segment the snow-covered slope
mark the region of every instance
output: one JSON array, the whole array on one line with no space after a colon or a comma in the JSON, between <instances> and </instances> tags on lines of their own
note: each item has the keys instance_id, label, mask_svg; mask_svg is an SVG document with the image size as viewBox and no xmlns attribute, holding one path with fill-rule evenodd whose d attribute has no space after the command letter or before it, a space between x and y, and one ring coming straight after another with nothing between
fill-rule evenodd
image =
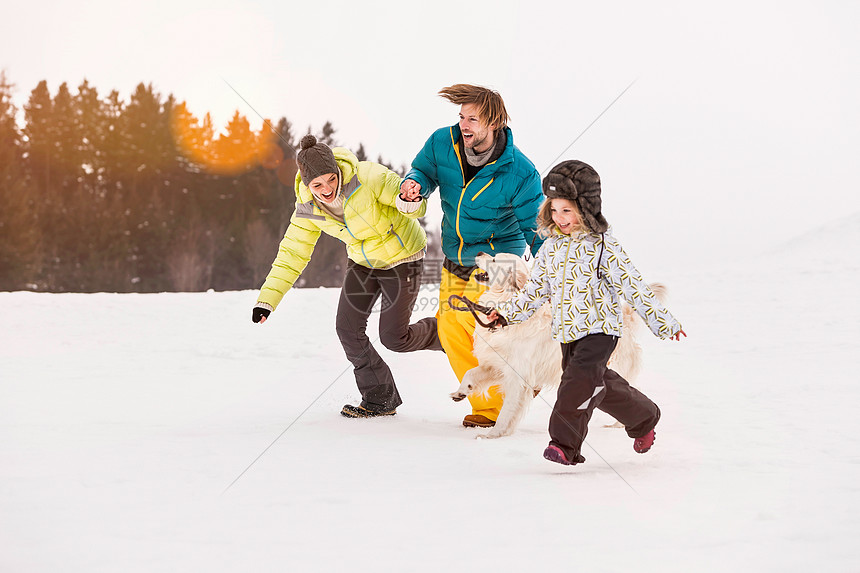
<instances>
[{"instance_id":1,"label":"snow-covered slope","mask_svg":"<svg viewBox=\"0 0 860 573\"><path fill-rule=\"evenodd\" d=\"M647 362L639 384L664 410L653 450L637 456L623 430L601 427L610 420L600 413L592 422L584 464L568 469L542 459L552 395L540 395L514 437L481 441L459 424L468 407L446 397L457 386L442 353L384 354L395 374L405 402L392 419L353 420L340 417L339 408L359 396L332 326L338 289L293 290L265 326L250 323L254 292L140 295L0 293L0 570L33 572L272 571L333 571L545 570L558 565L585 571L860 571L860 554L853 536L860 527L860 439L852 427L857 401L858 312L853 293L857 265L816 267L805 240L747 260L713 257L708 265L676 269L660 278L673 289L669 305L690 336L681 343L645 339ZM853 241L854 224L833 238ZM803 257L805 273L783 263ZM427 303L415 316L432 314L434 305Z\"/></svg>"}]
</instances>

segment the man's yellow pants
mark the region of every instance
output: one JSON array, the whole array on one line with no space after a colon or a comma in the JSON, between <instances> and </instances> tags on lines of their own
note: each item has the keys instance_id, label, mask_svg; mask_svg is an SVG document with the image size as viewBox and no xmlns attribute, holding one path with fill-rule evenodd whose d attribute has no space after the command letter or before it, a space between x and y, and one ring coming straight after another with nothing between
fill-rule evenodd
<instances>
[{"instance_id":1,"label":"man's yellow pants","mask_svg":"<svg viewBox=\"0 0 860 573\"><path fill-rule=\"evenodd\" d=\"M475 328L475 320L471 313L453 310L448 303L448 298L454 294L466 297L475 302L487 288L474 280L474 273L467 282L443 268L441 272L441 281L439 295L439 309L436 316L439 339L457 379L461 382L466 372L479 364L473 354L473 336ZM474 395L469 396L474 414L480 414L494 421L498 418L503 400L496 385L489 389L488 396Z\"/></svg>"}]
</instances>

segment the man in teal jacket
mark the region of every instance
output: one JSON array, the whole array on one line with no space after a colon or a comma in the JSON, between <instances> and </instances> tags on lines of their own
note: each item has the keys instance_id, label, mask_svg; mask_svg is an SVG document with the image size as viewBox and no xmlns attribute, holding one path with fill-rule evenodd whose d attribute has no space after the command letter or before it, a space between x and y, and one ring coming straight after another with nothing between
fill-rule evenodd
<instances>
[{"instance_id":1,"label":"man in teal jacket","mask_svg":"<svg viewBox=\"0 0 860 573\"><path fill-rule=\"evenodd\" d=\"M476 300L485 288L474 279L475 258L480 252L524 254L529 249L535 254L544 240L536 234L536 217L543 198L540 176L533 164L514 144L503 100L497 92L478 86L457 84L440 90L440 95L460 107L459 124L439 129L433 133L412 163L412 168L401 185L401 199L416 204L439 188L443 212L442 231L442 249L444 256L440 290L440 305L437 315L440 340L458 380L478 363L471 352L475 321L470 314L453 312L447 303L449 295L456 294ZM494 425L503 400L493 388L488 397L470 396L473 412L464 419L463 425L487 427Z\"/></svg>"}]
</instances>

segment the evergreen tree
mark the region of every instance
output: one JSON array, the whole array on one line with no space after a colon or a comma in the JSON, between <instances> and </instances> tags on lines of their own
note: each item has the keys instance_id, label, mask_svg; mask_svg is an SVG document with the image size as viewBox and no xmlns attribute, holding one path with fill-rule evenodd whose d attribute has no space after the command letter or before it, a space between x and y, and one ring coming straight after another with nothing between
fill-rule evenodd
<instances>
[{"instance_id":1,"label":"evergreen tree","mask_svg":"<svg viewBox=\"0 0 860 573\"><path fill-rule=\"evenodd\" d=\"M123 163L126 157L123 148L125 141L122 132L121 118L125 107L117 91L113 90L103 102L104 133L102 137L100 153L103 163L100 175L102 180L103 191L107 196L109 200L113 200L120 193L122 174L128 169Z\"/></svg>"},{"instance_id":2,"label":"evergreen tree","mask_svg":"<svg viewBox=\"0 0 860 573\"><path fill-rule=\"evenodd\" d=\"M174 102L172 97L163 103L159 94L155 92L152 86L140 83L119 116L119 123L121 131L119 157L123 169L119 175L125 209L124 231L129 238L129 251L126 257L126 274L122 282L130 288L147 291L165 288L167 283L164 255L170 240L170 225L162 225L164 202L162 195L167 192L169 177L179 162L170 127L170 116Z\"/></svg>"},{"instance_id":3,"label":"evergreen tree","mask_svg":"<svg viewBox=\"0 0 860 573\"><path fill-rule=\"evenodd\" d=\"M25 184L32 199L34 208L35 226L40 237L45 239L39 242L32 259L32 275L29 281L41 289L54 289L54 267L57 261L57 253L52 252L53 244L49 233L56 225L57 219L59 195L55 192L53 172L57 169L56 162L53 158L54 138L51 127L53 102L46 81L41 81L31 93L28 102L24 105L25 125L23 131L23 150L25 174Z\"/></svg>"},{"instance_id":4,"label":"evergreen tree","mask_svg":"<svg viewBox=\"0 0 860 573\"><path fill-rule=\"evenodd\" d=\"M366 151L363 145L363 143L360 143L358 148L355 152L356 157L360 161L367 161L368 156L367 155Z\"/></svg>"},{"instance_id":5,"label":"evergreen tree","mask_svg":"<svg viewBox=\"0 0 860 573\"><path fill-rule=\"evenodd\" d=\"M247 119L236 111L226 128L226 132L216 139L213 146L213 161L212 170L220 174L230 175L246 172L254 163L257 159L257 136L252 131Z\"/></svg>"},{"instance_id":6,"label":"evergreen tree","mask_svg":"<svg viewBox=\"0 0 860 573\"><path fill-rule=\"evenodd\" d=\"M4 72L0 69L0 206L0 286L0 290L16 290L27 287L25 278L29 273L35 251L38 235L34 213L35 204L30 196L24 175L22 138L17 126L16 119L17 110L12 101L12 84L8 83Z\"/></svg>"},{"instance_id":7,"label":"evergreen tree","mask_svg":"<svg viewBox=\"0 0 860 573\"><path fill-rule=\"evenodd\" d=\"M78 135L78 147L77 152L81 162L81 182L93 195L103 196L103 179L105 168L105 161L104 150L107 125L104 109L104 105L100 99L96 88L89 85L89 81L85 80L78 88L78 92L73 102L74 112L75 131Z\"/></svg>"},{"instance_id":8,"label":"evergreen tree","mask_svg":"<svg viewBox=\"0 0 860 573\"><path fill-rule=\"evenodd\" d=\"M65 82L60 85L56 94L53 99L53 105L49 127L53 135L53 157L58 168L55 172L58 178L53 183L60 193L65 209L67 205L68 192L76 186L81 167L80 146L81 137L71 94Z\"/></svg>"},{"instance_id":9,"label":"evergreen tree","mask_svg":"<svg viewBox=\"0 0 860 573\"><path fill-rule=\"evenodd\" d=\"M18 130L6 75L0 75L0 274L0 288L37 288L54 291L143 291L257 288L265 276L295 207L296 131L285 117L254 132L246 119L237 112L219 137L208 114L200 122L171 95L164 99L149 85L139 84L126 103L115 90L104 98L84 79L73 96L64 82L52 98L45 81L38 83L24 107L24 126ZM320 238L311 263L296 286L339 286L347 261L342 243L324 235ZM319 140L336 147L334 125L325 122ZM363 145L358 155L366 156Z\"/></svg>"},{"instance_id":10,"label":"evergreen tree","mask_svg":"<svg viewBox=\"0 0 860 573\"><path fill-rule=\"evenodd\" d=\"M319 136L317 140L331 147L335 147L337 145L334 138L334 134L336 131L330 121L326 121L322 128L321 134Z\"/></svg>"},{"instance_id":11,"label":"evergreen tree","mask_svg":"<svg viewBox=\"0 0 860 573\"><path fill-rule=\"evenodd\" d=\"M40 198L45 204L53 198L49 192L51 190L52 150L51 115L53 103L46 81L41 81L31 93L28 102L24 107L25 117L24 139L25 143L24 150L27 163L27 170L33 181L33 186Z\"/></svg>"},{"instance_id":12,"label":"evergreen tree","mask_svg":"<svg viewBox=\"0 0 860 573\"><path fill-rule=\"evenodd\" d=\"M274 215L269 219L279 231L280 236L284 233L295 205L295 197L294 184L297 171L296 156L298 144L292 130L293 126L286 118L281 118L276 127L276 132L278 136L278 144L281 148L284 156L276 168L277 184L271 187L270 202L269 207Z\"/></svg>"},{"instance_id":13,"label":"evergreen tree","mask_svg":"<svg viewBox=\"0 0 860 573\"><path fill-rule=\"evenodd\" d=\"M258 190L259 168L257 164L261 142L268 141L252 131L246 118L236 112L227 126L226 133L215 141L216 162L223 168L222 173L232 176L219 178L219 193L211 229L215 242L216 264L213 287L220 290L241 288L242 277L249 274L245 253L243 237L249 223L248 203L253 202Z\"/></svg>"}]
</instances>

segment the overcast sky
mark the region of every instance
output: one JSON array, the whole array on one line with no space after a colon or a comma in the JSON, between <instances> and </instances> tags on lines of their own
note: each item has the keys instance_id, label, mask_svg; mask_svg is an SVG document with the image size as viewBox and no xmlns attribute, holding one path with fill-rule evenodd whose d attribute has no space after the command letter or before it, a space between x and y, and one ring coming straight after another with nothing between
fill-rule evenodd
<instances>
[{"instance_id":1,"label":"overcast sky","mask_svg":"<svg viewBox=\"0 0 860 573\"><path fill-rule=\"evenodd\" d=\"M17 88L15 103L21 107L38 81L46 79L53 94L64 80L74 92L85 77L105 96L114 88L126 99L139 82L152 83L161 94L172 94L200 118L208 111L222 127L237 108L258 129L262 121L225 83L225 79L262 115L273 120L286 116L302 131L331 120L343 145L355 148L361 141L374 159L378 153L396 164L409 163L433 129L456 122L458 109L435 95L441 87L464 81L497 88L505 98L516 143L542 171L632 82L636 82L561 159L579 158L593 165L603 177L605 214L623 242L636 241L636 253L662 263L709 249L763 249L814 227L860 212L860 108L860 2L590 2L438 1L413 7L403 2L242 1L188 0L128 4L112 1L43 3L4 0L0 25L0 66Z\"/></svg>"}]
</instances>

